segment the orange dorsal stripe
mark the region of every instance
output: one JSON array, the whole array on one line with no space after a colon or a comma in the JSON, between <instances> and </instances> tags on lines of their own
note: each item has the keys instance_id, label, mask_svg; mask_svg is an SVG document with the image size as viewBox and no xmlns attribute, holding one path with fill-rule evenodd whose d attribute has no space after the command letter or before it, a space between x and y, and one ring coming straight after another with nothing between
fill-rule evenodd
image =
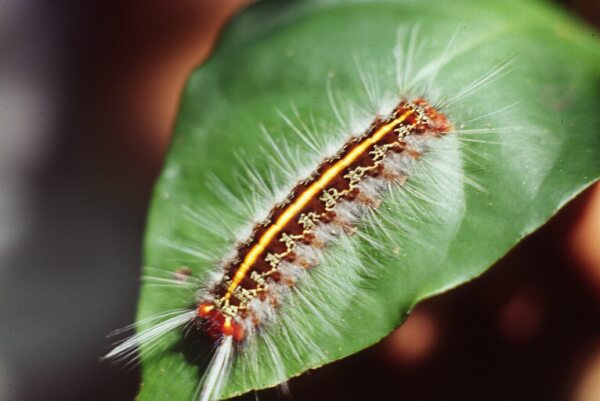
<instances>
[{"instance_id":1,"label":"orange dorsal stripe","mask_svg":"<svg viewBox=\"0 0 600 401\"><path fill-rule=\"evenodd\" d=\"M274 224L271 225L259 239L246 256L233 277L225 295L225 299L229 299L233 293L245 276L252 265L273 239L290 221L300 211L342 171L349 166L362 154L370 147L375 144L396 127L408 118L415 111L409 110L401 116L383 126L353 149L344 157L338 161L328 169L312 184L291 203L286 208Z\"/></svg>"}]
</instances>

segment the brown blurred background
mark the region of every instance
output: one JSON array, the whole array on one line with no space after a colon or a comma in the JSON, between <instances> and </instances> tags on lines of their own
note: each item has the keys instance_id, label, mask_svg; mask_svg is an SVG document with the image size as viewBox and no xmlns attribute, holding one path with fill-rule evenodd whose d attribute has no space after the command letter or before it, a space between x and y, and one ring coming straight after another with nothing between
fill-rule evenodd
<instances>
[{"instance_id":1,"label":"brown blurred background","mask_svg":"<svg viewBox=\"0 0 600 401\"><path fill-rule=\"evenodd\" d=\"M188 73L208 55L221 26L246 1L190 0L155 2L0 0L0 401L64 400L132 400L137 390L138 374L97 361L110 347L105 334L134 320L143 225L152 183L158 173L173 124L179 96ZM600 187L596 186L573 202L543 228L520 245L480 279L420 306L401 329L377 346L290 382L294 400L545 400L600 401ZM600 25L600 5L597 0L564 0L561 5L596 26ZM276 390L259 394L260 399L285 399Z\"/></svg>"}]
</instances>

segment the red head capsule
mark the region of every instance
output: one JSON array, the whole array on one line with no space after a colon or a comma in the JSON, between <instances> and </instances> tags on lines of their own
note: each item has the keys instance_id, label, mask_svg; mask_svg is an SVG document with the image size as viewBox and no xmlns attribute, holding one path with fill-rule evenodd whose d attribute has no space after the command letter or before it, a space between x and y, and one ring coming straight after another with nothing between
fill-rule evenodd
<instances>
[{"instance_id":1,"label":"red head capsule","mask_svg":"<svg viewBox=\"0 0 600 401\"><path fill-rule=\"evenodd\" d=\"M243 327L229 316L225 317L220 311L216 309L213 303L209 302L202 302L197 309L197 316L203 320L203 329L213 340L217 340L224 336L231 336L238 342L242 342L245 338L245 331Z\"/></svg>"}]
</instances>

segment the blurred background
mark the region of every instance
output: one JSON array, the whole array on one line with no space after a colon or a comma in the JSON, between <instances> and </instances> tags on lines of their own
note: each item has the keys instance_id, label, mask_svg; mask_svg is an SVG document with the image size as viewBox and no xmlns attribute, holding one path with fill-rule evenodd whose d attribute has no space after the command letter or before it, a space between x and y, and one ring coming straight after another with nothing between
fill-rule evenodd
<instances>
[{"instance_id":1,"label":"blurred background","mask_svg":"<svg viewBox=\"0 0 600 401\"><path fill-rule=\"evenodd\" d=\"M189 72L206 58L223 24L248 2L241 0L187 0L155 2L0 0L0 401L69 400L133 400L140 374L97 361L110 347L106 334L133 321L138 288L141 242L149 197L169 139L182 87ZM420 306L403 327L376 346L290 382L294 400L545 400L600 401L600 187L596 185L561 211L552 221L517 247L482 278ZM600 25L600 3L596 0L565 0L559 4L590 24ZM260 399L286 399L275 391L260 394Z\"/></svg>"}]
</instances>

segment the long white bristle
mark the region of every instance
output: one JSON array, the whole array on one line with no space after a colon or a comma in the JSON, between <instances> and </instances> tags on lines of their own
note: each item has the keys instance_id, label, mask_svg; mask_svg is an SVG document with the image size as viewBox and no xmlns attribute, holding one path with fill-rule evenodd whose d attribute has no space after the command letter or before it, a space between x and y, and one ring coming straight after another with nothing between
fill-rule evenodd
<instances>
[{"instance_id":1,"label":"long white bristle","mask_svg":"<svg viewBox=\"0 0 600 401\"><path fill-rule=\"evenodd\" d=\"M228 375L232 360L233 352L233 340L231 336L224 336L217 347L217 349L206 370L206 372L200 384L201 388L198 401L212 401L218 399L224 383Z\"/></svg>"}]
</instances>

